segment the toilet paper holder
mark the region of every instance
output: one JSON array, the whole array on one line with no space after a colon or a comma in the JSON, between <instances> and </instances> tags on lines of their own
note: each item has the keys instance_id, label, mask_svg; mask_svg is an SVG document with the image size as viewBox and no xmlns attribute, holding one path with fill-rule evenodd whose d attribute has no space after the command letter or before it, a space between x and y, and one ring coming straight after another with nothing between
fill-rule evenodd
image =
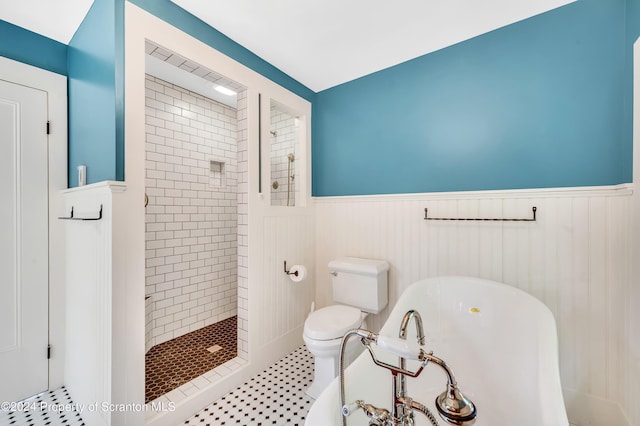
<instances>
[{"instance_id":1,"label":"toilet paper holder","mask_svg":"<svg viewBox=\"0 0 640 426\"><path fill-rule=\"evenodd\" d=\"M291 275L298 276L298 274L299 274L297 270L293 272L290 272L290 270L287 270L287 262L285 259L284 264L284 271L287 275Z\"/></svg>"}]
</instances>

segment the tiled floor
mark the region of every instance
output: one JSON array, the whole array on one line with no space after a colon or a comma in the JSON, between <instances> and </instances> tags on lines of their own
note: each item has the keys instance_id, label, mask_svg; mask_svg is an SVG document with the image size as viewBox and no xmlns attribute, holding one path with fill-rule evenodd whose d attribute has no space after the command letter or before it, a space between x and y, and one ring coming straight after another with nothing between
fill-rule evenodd
<instances>
[{"instance_id":1,"label":"tiled floor","mask_svg":"<svg viewBox=\"0 0 640 426\"><path fill-rule=\"evenodd\" d=\"M43 425L56 426L84 426L82 419L67 390L63 387L53 391L45 392L9 407L1 407L0 412L0 426L39 426Z\"/></svg>"},{"instance_id":2,"label":"tiled floor","mask_svg":"<svg viewBox=\"0 0 640 426\"><path fill-rule=\"evenodd\" d=\"M211 325L155 346L148 351L145 358L145 402L149 402L174 390L236 357L237 353L237 317L230 318Z\"/></svg>"},{"instance_id":3,"label":"tiled floor","mask_svg":"<svg viewBox=\"0 0 640 426\"><path fill-rule=\"evenodd\" d=\"M218 426L234 425L238 426L295 425L302 426L313 400L304 393L313 380L313 357L304 346L285 357L241 386L216 401L183 423L183 425ZM74 405L67 391L64 387L55 391L47 392L29 400L30 410L0 411L0 426L85 426L79 412L68 409ZM193 383L199 379L206 380L207 374L219 376L224 375L225 371L214 371L223 369L229 373L242 364L242 360L236 359L227 362L202 376L159 398L158 400L178 400L189 395L188 387L198 388ZM180 391L180 398L174 396Z\"/></svg>"},{"instance_id":4,"label":"tiled floor","mask_svg":"<svg viewBox=\"0 0 640 426\"><path fill-rule=\"evenodd\" d=\"M239 426L294 425L303 426L313 400L305 394L306 388L311 384L313 377L313 356L303 346L276 363L241 386L210 405L185 422L184 425L220 426L235 425Z\"/></svg>"},{"instance_id":5,"label":"tiled floor","mask_svg":"<svg viewBox=\"0 0 640 426\"><path fill-rule=\"evenodd\" d=\"M186 421L181 425L220 426L234 425L238 426L295 425L302 426L313 401L304 392L313 380L313 358L304 345L244 384L213 403ZM0 409L0 426L85 426L78 411L73 411L73 402L67 390L63 387L57 390L43 393L25 401L29 409L23 405L20 410L8 410ZM231 367L219 366L231 371L233 360L225 363Z\"/></svg>"}]
</instances>

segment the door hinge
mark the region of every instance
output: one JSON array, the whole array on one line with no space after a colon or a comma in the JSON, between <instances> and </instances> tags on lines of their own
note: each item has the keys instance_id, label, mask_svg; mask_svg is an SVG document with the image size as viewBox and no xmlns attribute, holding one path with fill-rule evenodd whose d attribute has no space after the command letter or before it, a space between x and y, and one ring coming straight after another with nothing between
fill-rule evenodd
<instances>
[{"instance_id":1,"label":"door hinge","mask_svg":"<svg viewBox=\"0 0 640 426\"><path fill-rule=\"evenodd\" d=\"M47 348L47 359L50 359L51 357L51 345L48 345Z\"/></svg>"},{"instance_id":2,"label":"door hinge","mask_svg":"<svg viewBox=\"0 0 640 426\"><path fill-rule=\"evenodd\" d=\"M46 134L49 135L50 133L50 121L47 121L46 126Z\"/></svg>"}]
</instances>

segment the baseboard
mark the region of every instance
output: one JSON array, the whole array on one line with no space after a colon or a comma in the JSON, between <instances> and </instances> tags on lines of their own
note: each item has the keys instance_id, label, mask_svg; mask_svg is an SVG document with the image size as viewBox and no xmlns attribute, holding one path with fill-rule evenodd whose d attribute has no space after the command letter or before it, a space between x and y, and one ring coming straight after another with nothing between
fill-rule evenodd
<instances>
[{"instance_id":1,"label":"baseboard","mask_svg":"<svg viewBox=\"0 0 640 426\"><path fill-rule=\"evenodd\" d=\"M626 399L624 403L624 409L629 425L640 426L640 405L638 402L640 395L640 357L636 358L629 353L629 359L625 368L625 379L626 383L624 395L625 395Z\"/></svg>"},{"instance_id":2,"label":"baseboard","mask_svg":"<svg viewBox=\"0 0 640 426\"><path fill-rule=\"evenodd\" d=\"M304 324L300 324L300 325L287 333L269 342L263 344L258 350L258 354L255 358L251 358L255 361L259 368L256 373L265 369L295 350L304 344L303 337Z\"/></svg>"},{"instance_id":3,"label":"baseboard","mask_svg":"<svg viewBox=\"0 0 640 426\"><path fill-rule=\"evenodd\" d=\"M617 402L586 394L570 389L563 389L563 394L568 417L571 424L577 426L633 426L627 418L621 405Z\"/></svg>"}]
</instances>

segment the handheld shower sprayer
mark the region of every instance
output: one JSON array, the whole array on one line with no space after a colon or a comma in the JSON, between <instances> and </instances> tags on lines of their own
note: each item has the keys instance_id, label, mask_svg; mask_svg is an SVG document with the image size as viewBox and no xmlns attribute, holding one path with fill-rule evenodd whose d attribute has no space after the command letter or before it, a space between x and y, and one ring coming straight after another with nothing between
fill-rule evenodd
<instances>
[{"instance_id":1,"label":"handheld shower sprayer","mask_svg":"<svg viewBox=\"0 0 640 426\"><path fill-rule=\"evenodd\" d=\"M378 335L375 342L377 346L400 357L411 360L423 361L425 354L424 352L417 343L412 343L406 340L404 340L387 336Z\"/></svg>"},{"instance_id":2,"label":"handheld shower sprayer","mask_svg":"<svg viewBox=\"0 0 640 426\"><path fill-rule=\"evenodd\" d=\"M426 357L428 356L418 344L409 342L405 340L397 338L382 335L362 329L358 329L353 331L367 343L374 343L379 347L398 356L413 360L424 361L430 361Z\"/></svg>"},{"instance_id":3,"label":"handheld shower sprayer","mask_svg":"<svg viewBox=\"0 0 640 426\"><path fill-rule=\"evenodd\" d=\"M289 206L291 201L291 195L292 189L291 187L295 177L294 173L292 173L292 164L295 160L295 156L292 152L287 155L287 198L286 205Z\"/></svg>"}]
</instances>

